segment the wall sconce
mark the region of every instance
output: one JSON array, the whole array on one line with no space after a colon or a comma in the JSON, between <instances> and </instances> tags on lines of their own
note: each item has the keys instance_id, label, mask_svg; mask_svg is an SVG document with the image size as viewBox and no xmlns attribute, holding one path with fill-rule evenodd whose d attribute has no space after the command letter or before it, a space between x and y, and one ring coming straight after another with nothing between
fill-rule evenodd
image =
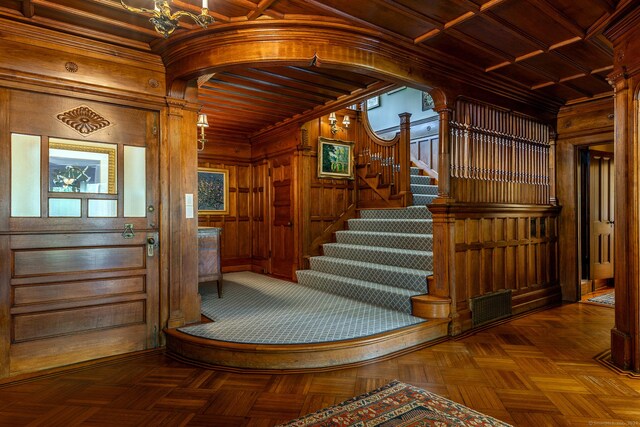
<instances>
[{"instance_id":1,"label":"wall sconce","mask_svg":"<svg viewBox=\"0 0 640 427\"><path fill-rule=\"evenodd\" d=\"M342 122L343 128L337 126L337 120L335 112L331 112L329 116L329 122L331 126L331 131L332 135L334 135L339 131L344 131L349 128L350 123L350 119L348 115L345 115Z\"/></svg>"},{"instance_id":2,"label":"wall sconce","mask_svg":"<svg viewBox=\"0 0 640 427\"><path fill-rule=\"evenodd\" d=\"M198 144L197 147L197 151L200 152L204 150L205 144L207 141L205 135L205 127L209 127L207 114L201 113L198 116L197 127L200 128L200 136L197 140Z\"/></svg>"},{"instance_id":3,"label":"wall sconce","mask_svg":"<svg viewBox=\"0 0 640 427\"><path fill-rule=\"evenodd\" d=\"M178 19L182 17L189 17L202 27L205 28L215 20L208 13L208 0L202 0L202 9L200 15L196 15L192 13L184 11L179 11L172 14L169 4L170 0L154 0L154 9L141 8L137 8L126 5L123 0L120 0L123 7L127 10L134 13L150 15L149 21L154 25L156 31L161 34L166 38L174 32L179 25Z\"/></svg>"}]
</instances>

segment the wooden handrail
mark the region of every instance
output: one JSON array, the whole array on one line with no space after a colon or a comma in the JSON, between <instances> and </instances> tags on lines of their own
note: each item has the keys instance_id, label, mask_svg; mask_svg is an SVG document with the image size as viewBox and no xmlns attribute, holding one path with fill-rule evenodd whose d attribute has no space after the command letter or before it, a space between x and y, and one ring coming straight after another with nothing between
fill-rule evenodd
<instances>
[{"instance_id":1,"label":"wooden handrail","mask_svg":"<svg viewBox=\"0 0 640 427\"><path fill-rule=\"evenodd\" d=\"M411 161L415 166L416 167L423 171L426 175L436 180L436 184L438 179L438 175L437 171L434 170L429 167L426 163L421 160L417 159L415 156L411 155Z\"/></svg>"},{"instance_id":2,"label":"wooden handrail","mask_svg":"<svg viewBox=\"0 0 640 427\"><path fill-rule=\"evenodd\" d=\"M394 205L407 206L411 203L410 178L410 113L400 114L400 130L392 140L385 140L377 136L371 128L366 110L360 116L363 132L357 142L355 150L358 165L362 168L367 168L359 176L364 183L384 202L389 202L391 198L395 200ZM374 190L373 185L379 186ZM384 192L379 190L385 188Z\"/></svg>"}]
</instances>

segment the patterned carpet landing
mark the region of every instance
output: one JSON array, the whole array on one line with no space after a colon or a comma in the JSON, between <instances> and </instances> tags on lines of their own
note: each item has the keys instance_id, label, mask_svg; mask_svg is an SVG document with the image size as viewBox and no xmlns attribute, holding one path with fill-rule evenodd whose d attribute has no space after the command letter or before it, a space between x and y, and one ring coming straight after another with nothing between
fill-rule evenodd
<instances>
[{"instance_id":1,"label":"patterned carpet landing","mask_svg":"<svg viewBox=\"0 0 640 427\"><path fill-rule=\"evenodd\" d=\"M482 414L462 405L425 390L397 381L393 381L383 387L328 408L316 412L290 422L278 427L393 427L424 426L486 426L509 427L510 425L489 416Z\"/></svg>"},{"instance_id":2,"label":"patterned carpet landing","mask_svg":"<svg viewBox=\"0 0 640 427\"><path fill-rule=\"evenodd\" d=\"M201 287L202 302L201 307L202 314L215 322L179 328L181 332L207 339L239 343L260 344L302 344L328 342L364 337L420 323L426 320L407 314L316 290L297 284L250 272L224 274L224 297L218 299L215 286Z\"/></svg>"},{"instance_id":3,"label":"patterned carpet landing","mask_svg":"<svg viewBox=\"0 0 640 427\"><path fill-rule=\"evenodd\" d=\"M593 303L605 305L610 306L615 306L615 293L616 292L612 291L607 293L596 296L596 297L590 298L586 301Z\"/></svg>"}]
</instances>

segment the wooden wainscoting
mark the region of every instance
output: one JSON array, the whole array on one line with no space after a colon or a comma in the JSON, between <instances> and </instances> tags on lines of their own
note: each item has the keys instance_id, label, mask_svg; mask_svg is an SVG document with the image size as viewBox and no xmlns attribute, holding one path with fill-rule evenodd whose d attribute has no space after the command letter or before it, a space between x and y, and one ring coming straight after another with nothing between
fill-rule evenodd
<instances>
[{"instance_id":1,"label":"wooden wainscoting","mask_svg":"<svg viewBox=\"0 0 640 427\"><path fill-rule=\"evenodd\" d=\"M530 205L502 205L480 206L469 204L461 204L450 207L455 219L454 227L455 251L455 271L454 278L455 294L452 294L459 330L463 331L472 328L469 301L472 298L507 288L513 291L512 309L514 314L523 312L560 301L561 295L558 278L558 220L559 208Z\"/></svg>"},{"instance_id":2,"label":"wooden wainscoting","mask_svg":"<svg viewBox=\"0 0 640 427\"><path fill-rule=\"evenodd\" d=\"M252 167L248 160L242 161L236 160L216 161L209 158L201 157L198 162L198 167L223 169L228 171L229 184L228 213L223 215L198 215L198 225L201 226L222 228L222 263L225 271L239 271L251 269L252 253L252 212L251 205L253 196L252 191Z\"/></svg>"},{"instance_id":3,"label":"wooden wainscoting","mask_svg":"<svg viewBox=\"0 0 640 427\"><path fill-rule=\"evenodd\" d=\"M10 333L9 356L9 376L120 354L157 347L159 333L157 258L147 255L147 233L141 232L126 241L120 233L88 233L15 235L10 237L10 292L9 329Z\"/></svg>"}]
</instances>

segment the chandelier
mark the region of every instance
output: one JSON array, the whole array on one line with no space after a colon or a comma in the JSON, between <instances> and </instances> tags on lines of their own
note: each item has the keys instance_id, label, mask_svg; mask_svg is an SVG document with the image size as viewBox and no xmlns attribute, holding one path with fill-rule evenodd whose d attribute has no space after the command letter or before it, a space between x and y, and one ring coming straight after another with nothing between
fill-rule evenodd
<instances>
[{"instance_id":1,"label":"chandelier","mask_svg":"<svg viewBox=\"0 0 640 427\"><path fill-rule=\"evenodd\" d=\"M190 18L203 28L214 22L214 18L208 14L208 0L202 0L202 12L198 15L184 11L178 11L172 14L169 4L171 0L152 0L154 3L154 9L140 8L132 7L124 3L124 0L120 0L123 7L127 10L134 13L149 15L150 17L149 21L154 25L156 31L161 34L166 38L174 32L179 25L178 19L182 17L186 17Z\"/></svg>"}]
</instances>

